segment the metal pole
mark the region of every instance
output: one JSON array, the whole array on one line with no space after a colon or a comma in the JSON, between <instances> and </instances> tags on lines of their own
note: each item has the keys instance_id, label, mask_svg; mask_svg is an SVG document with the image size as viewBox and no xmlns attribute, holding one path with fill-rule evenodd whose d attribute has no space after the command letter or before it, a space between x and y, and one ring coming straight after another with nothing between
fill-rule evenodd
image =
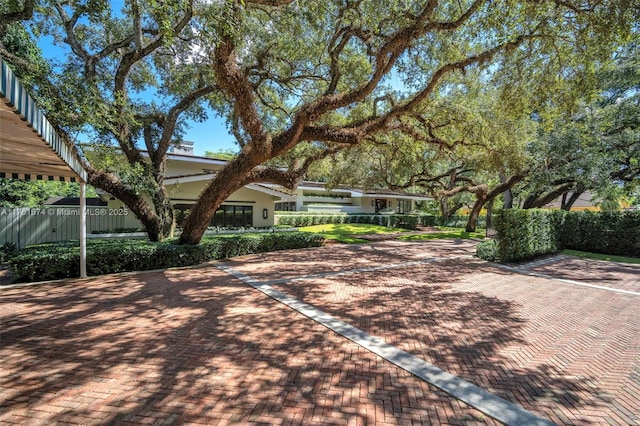
<instances>
[{"instance_id":1,"label":"metal pole","mask_svg":"<svg viewBox=\"0 0 640 426\"><path fill-rule=\"evenodd\" d=\"M86 262L86 184L83 180L80 183L80 277L83 278L87 277Z\"/></svg>"}]
</instances>

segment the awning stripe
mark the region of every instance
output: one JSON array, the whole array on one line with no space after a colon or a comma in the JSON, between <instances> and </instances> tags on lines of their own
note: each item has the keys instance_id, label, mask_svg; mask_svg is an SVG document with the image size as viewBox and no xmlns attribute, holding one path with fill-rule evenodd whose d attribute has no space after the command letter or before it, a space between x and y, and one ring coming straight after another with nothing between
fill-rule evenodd
<instances>
[{"instance_id":1,"label":"awning stripe","mask_svg":"<svg viewBox=\"0 0 640 426\"><path fill-rule=\"evenodd\" d=\"M57 176L37 174L17 173L10 173L0 172L0 178L4 178L18 180L32 181L41 180L50 181L71 182L75 182L79 181L74 177Z\"/></svg>"},{"instance_id":2,"label":"awning stripe","mask_svg":"<svg viewBox=\"0 0 640 426\"><path fill-rule=\"evenodd\" d=\"M4 60L0 57L0 95L6 104L15 110L21 117L54 151L85 183L87 179L87 174L75 153L64 141L57 133L53 127L26 91L24 87Z\"/></svg>"}]
</instances>

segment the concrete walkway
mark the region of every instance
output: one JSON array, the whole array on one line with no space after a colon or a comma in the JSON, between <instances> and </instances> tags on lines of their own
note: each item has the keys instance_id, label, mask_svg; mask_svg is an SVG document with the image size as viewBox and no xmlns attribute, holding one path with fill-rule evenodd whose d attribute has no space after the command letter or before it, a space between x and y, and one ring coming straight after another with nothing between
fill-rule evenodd
<instances>
[{"instance_id":1,"label":"concrete walkway","mask_svg":"<svg viewBox=\"0 0 640 426\"><path fill-rule=\"evenodd\" d=\"M401 424L496 424L485 414L253 288L212 264L190 269L129 274L2 289L0 299L0 423L5 424ZM341 246L250 256L225 262L225 266L311 307L526 410L559 424L640 424L640 297L596 288L575 286L554 278L524 275L469 258L472 248L468 242L434 242L412 243L388 241L367 245ZM621 283L640 292L639 267L616 272Z\"/></svg>"}]
</instances>

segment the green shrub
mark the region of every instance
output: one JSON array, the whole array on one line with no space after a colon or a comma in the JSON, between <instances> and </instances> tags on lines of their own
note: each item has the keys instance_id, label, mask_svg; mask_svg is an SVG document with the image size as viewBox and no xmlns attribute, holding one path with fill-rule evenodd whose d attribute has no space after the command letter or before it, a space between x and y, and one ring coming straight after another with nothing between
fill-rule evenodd
<instances>
[{"instance_id":1,"label":"green shrub","mask_svg":"<svg viewBox=\"0 0 640 426\"><path fill-rule=\"evenodd\" d=\"M79 276L79 247L51 244L48 250L45 244L33 247L29 247L20 250L9 261L10 267L18 282L40 280L47 280L63 278L74 276Z\"/></svg>"},{"instance_id":2,"label":"green shrub","mask_svg":"<svg viewBox=\"0 0 640 426\"><path fill-rule=\"evenodd\" d=\"M278 217L278 225L301 227L324 224L358 223L367 224L372 224L389 227L398 227L415 230L418 224L435 224L436 220L435 216L426 216L410 215L355 214L312 214L301 212L297 215L289 213Z\"/></svg>"},{"instance_id":3,"label":"green shrub","mask_svg":"<svg viewBox=\"0 0 640 426\"><path fill-rule=\"evenodd\" d=\"M527 259L544 254L555 253L563 248L604 254L640 257L640 212L629 211L621 212L571 212L533 209L531 210L503 210L496 215L495 226L497 233L498 259L507 262Z\"/></svg>"},{"instance_id":4,"label":"green shrub","mask_svg":"<svg viewBox=\"0 0 640 426\"><path fill-rule=\"evenodd\" d=\"M553 218L556 213L549 210L532 209L528 210L503 210L498 212L495 217L495 228L497 232L497 238L498 258L504 262L518 261L532 258L543 254L554 253L559 250L558 233L556 228L557 220Z\"/></svg>"},{"instance_id":5,"label":"green shrub","mask_svg":"<svg viewBox=\"0 0 640 426\"><path fill-rule=\"evenodd\" d=\"M476 247L476 255L480 258L489 261L494 262L499 261L498 252L498 246L496 240L492 239L491 240L480 242Z\"/></svg>"},{"instance_id":6,"label":"green shrub","mask_svg":"<svg viewBox=\"0 0 640 426\"><path fill-rule=\"evenodd\" d=\"M416 229L419 222L419 217L415 215L391 215L389 218L389 225L390 227L407 229L412 230Z\"/></svg>"},{"instance_id":7,"label":"green shrub","mask_svg":"<svg viewBox=\"0 0 640 426\"><path fill-rule=\"evenodd\" d=\"M323 224L358 223L375 224L390 227L395 227L394 223L399 219L392 219L397 216L410 219L404 219L403 222L408 224L409 229L416 229L416 225L431 226L465 227L468 221L468 216L456 215L452 216L445 221L442 217L428 214L412 215L401 214L397 215L365 214L329 213L291 212L277 212L277 224L288 226L300 227ZM477 226L481 228L486 227L486 216L479 216Z\"/></svg>"},{"instance_id":8,"label":"green shrub","mask_svg":"<svg viewBox=\"0 0 640 426\"><path fill-rule=\"evenodd\" d=\"M175 240L157 243L141 240L91 240L87 247L87 274L91 276L119 272L146 270L193 265L213 260L261 252L322 246L325 237L318 234L289 232L281 233L248 234L229 237L205 237L199 245L193 246L174 244ZM28 247L18 251L10 260L10 266L18 281L23 282L27 281L59 279L79 276L79 242L51 243Z\"/></svg>"},{"instance_id":9,"label":"green shrub","mask_svg":"<svg viewBox=\"0 0 640 426\"><path fill-rule=\"evenodd\" d=\"M1 245L0 246L0 262L4 262L8 260L17 250L17 246L16 243L12 242L6 242Z\"/></svg>"},{"instance_id":10,"label":"green shrub","mask_svg":"<svg viewBox=\"0 0 640 426\"><path fill-rule=\"evenodd\" d=\"M282 250L297 249L312 247L320 247L324 242L324 237L320 234L290 232L283 238L283 234L277 234L275 233L262 235L258 247L257 252L266 252Z\"/></svg>"},{"instance_id":11,"label":"green shrub","mask_svg":"<svg viewBox=\"0 0 640 426\"><path fill-rule=\"evenodd\" d=\"M95 234L103 234L124 233L131 233L144 232L146 231L142 228L128 227L124 227L120 228L116 228L112 230L94 230L90 233Z\"/></svg>"},{"instance_id":12,"label":"green shrub","mask_svg":"<svg viewBox=\"0 0 640 426\"><path fill-rule=\"evenodd\" d=\"M441 216L438 219L438 225L442 226L459 228L460 227L464 227L468 221L468 219L466 216L456 215L452 215L445 220L445 218Z\"/></svg>"},{"instance_id":13,"label":"green shrub","mask_svg":"<svg viewBox=\"0 0 640 426\"><path fill-rule=\"evenodd\" d=\"M347 216L348 214L349 213L339 212L317 212L297 211L275 211L274 214L278 216L297 215L295 216L304 215L318 215L333 216L338 215Z\"/></svg>"},{"instance_id":14,"label":"green shrub","mask_svg":"<svg viewBox=\"0 0 640 426\"><path fill-rule=\"evenodd\" d=\"M469 215L451 215L446 221L442 216L437 217L437 220L435 224L442 226L460 228L464 228L467 224L469 219ZM486 215L480 215L477 222L476 226L480 228L486 228Z\"/></svg>"},{"instance_id":15,"label":"green shrub","mask_svg":"<svg viewBox=\"0 0 640 426\"><path fill-rule=\"evenodd\" d=\"M432 215L425 215L423 214L418 216L419 218L419 224L423 226L435 226L438 224L439 220L438 216Z\"/></svg>"},{"instance_id":16,"label":"green shrub","mask_svg":"<svg viewBox=\"0 0 640 426\"><path fill-rule=\"evenodd\" d=\"M628 256L640 256L640 212L636 211L610 212L598 212L585 211L581 212L565 212L563 223L559 228L559 239L563 248L606 254Z\"/></svg>"}]
</instances>

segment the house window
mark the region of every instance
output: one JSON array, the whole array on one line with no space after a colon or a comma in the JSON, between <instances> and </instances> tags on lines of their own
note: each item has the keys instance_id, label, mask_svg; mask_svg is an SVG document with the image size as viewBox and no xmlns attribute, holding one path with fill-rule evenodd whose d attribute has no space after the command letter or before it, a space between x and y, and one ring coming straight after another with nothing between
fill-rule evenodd
<instances>
[{"instance_id":1,"label":"house window","mask_svg":"<svg viewBox=\"0 0 640 426\"><path fill-rule=\"evenodd\" d=\"M223 205L215 212L210 225L222 227L253 227L253 206L248 206Z\"/></svg>"},{"instance_id":2,"label":"house window","mask_svg":"<svg viewBox=\"0 0 640 426\"><path fill-rule=\"evenodd\" d=\"M387 200L385 199L375 199L375 211L377 212L381 210L383 210L387 208Z\"/></svg>"},{"instance_id":3,"label":"house window","mask_svg":"<svg viewBox=\"0 0 640 426\"><path fill-rule=\"evenodd\" d=\"M275 206L275 211L296 211L297 207L296 202L277 202L279 203L275 203L274 208Z\"/></svg>"},{"instance_id":4,"label":"house window","mask_svg":"<svg viewBox=\"0 0 640 426\"><path fill-rule=\"evenodd\" d=\"M398 209L397 207L398 213L409 213L412 209L412 201L410 200L399 200L397 201Z\"/></svg>"}]
</instances>

